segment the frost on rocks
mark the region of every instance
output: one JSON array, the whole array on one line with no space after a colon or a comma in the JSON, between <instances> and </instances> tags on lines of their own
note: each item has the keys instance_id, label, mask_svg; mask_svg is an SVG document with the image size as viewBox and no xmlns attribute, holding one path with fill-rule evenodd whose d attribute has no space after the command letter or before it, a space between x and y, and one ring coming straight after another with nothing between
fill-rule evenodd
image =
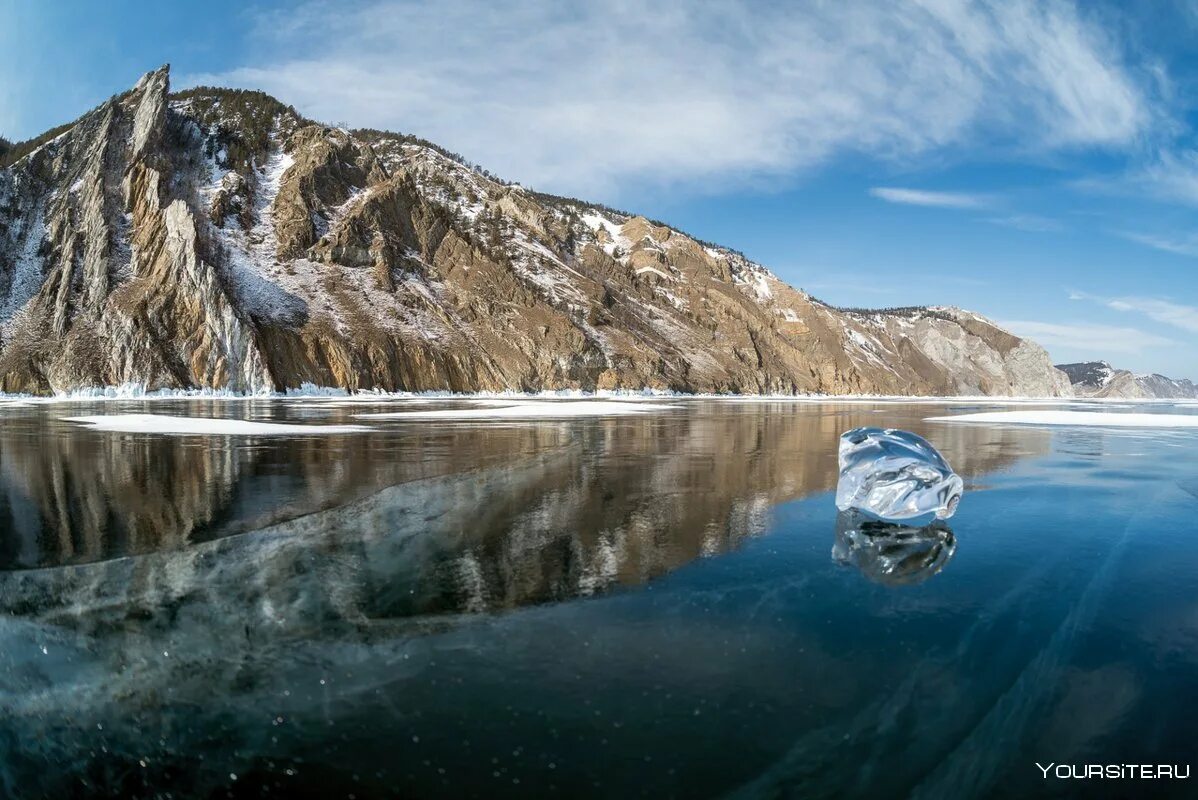
<instances>
[{"instance_id":1,"label":"frost on rocks","mask_svg":"<svg viewBox=\"0 0 1198 800\"><path fill-rule=\"evenodd\" d=\"M869 580L888 586L909 585L921 583L942 570L955 553L956 539L946 523L938 520L922 528L874 519L854 509L838 513L832 556L835 563L854 566Z\"/></svg>"},{"instance_id":2,"label":"frost on rocks","mask_svg":"<svg viewBox=\"0 0 1198 800\"><path fill-rule=\"evenodd\" d=\"M835 503L841 511L855 509L880 520L901 521L922 517L949 518L955 513L963 488L963 483L936 449L922 437L906 431L863 426L841 435L839 447L839 478Z\"/></svg>"}]
</instances>

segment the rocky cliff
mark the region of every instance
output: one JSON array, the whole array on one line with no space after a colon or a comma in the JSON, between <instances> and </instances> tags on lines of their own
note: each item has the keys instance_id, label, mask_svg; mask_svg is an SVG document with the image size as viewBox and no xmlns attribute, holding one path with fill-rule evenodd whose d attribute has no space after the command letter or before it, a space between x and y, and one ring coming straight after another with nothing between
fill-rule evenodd
<instances>
[{"instance_id":1,"label":"rocky cliff","mask_svg":"<svg viewBox=\"0 0 1198 800\"><path fill-rule=\"evenodd\" d=\"M328 128L261 93L202 89L171 95L166 67L44 140L13 146L24 155L0 171L0 390L44 393L133 382L152 388L222 387L251 392L313 384L357 389L414 390L669 389L692 392L1069 395L1072 386L1037 344L1010 334L978 315L946 307L873 311L836 309L790 286L735 251L702 242L662 223L503 182L424 141L386 132Z\"/></svg>"},{"instance_id":2,"label":"rocky cliff","mask_svg":"<svg viewBox=\"0 0 1198 800\"><path fill-rule=\"evenodd\" d=\"M1174 379L1158 374L1134 374L1129 371L1112 367L1108 362L1099 361L1058 365L1058 369L1068 376L1077 395L1085 397L1104 398L1151 399L1198 398L1198 386L1186 379Z\"/></svg>"}]
</instances>

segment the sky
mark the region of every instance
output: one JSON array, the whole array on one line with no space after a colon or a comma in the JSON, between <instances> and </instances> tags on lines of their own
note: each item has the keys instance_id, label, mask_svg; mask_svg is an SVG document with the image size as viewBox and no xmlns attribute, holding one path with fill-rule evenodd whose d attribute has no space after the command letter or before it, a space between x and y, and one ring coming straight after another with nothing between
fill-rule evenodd
<instances>
[{"instance_id":1,"label":"sky","mask_svg":"<svg viewBox=\"0 0 1198 800\"><path fill-rule=\"evenodd\" d=\"M794 285L839 306L954 305L969 308L1043 344L1058 363L1104 359L1118 367L1198 380L1198 56L1198 2L967 2L963 0L854 0L795 2L469 2L465 0L349 0L287 3L0 0L0 135L17 141L76 117L163 63L171 63L174 88L208 84L262 89L324 122L422 135L508 179L536 189L601 202L667 222L693 235L740 250Z\"/></svg>"}]
</instances>

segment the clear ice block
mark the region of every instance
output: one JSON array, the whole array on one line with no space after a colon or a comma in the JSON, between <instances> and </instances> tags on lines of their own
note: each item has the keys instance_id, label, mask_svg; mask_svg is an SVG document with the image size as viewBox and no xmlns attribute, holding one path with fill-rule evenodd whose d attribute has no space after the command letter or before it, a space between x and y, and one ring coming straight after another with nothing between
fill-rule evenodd
<instances>
[{"instance_id":1,"label":"clear ice block","mask_svg":"<svg viewBox=\"0 0 1198 800\"><path fill-rule=\"evenodd\" d=\"M963 483L936 449L922 437L903 430L862 427L843 433L839 445L839 477L835 503L841 511L855 509L881 520L904 521L922 517L944 519L954 515L963 490Z\"/></svg>"},{"instance_id":2,"label":"clear ice block","mask_svg":"<svg viewBox=\"0 0 1198 800\"><path fill-rule=\"evenodd\" d=\"M856 510L840 511L837 518L836 535L831 556L836 563L854 566L869 580L888 586L911 585L921 583L941 571L955 553L956 541L951 529L941 520L922 527L887 522L871 518Z\"/></svg>"}]
</instances>

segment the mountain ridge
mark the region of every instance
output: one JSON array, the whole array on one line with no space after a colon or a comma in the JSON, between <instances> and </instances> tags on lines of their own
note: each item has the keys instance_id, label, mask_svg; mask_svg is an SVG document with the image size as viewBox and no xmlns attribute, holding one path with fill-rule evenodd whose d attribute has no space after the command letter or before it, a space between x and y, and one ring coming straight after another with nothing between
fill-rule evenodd
<instances>
[{"instance_id":1,"label":"mountain ridge","mask_svg":"<svg viewBox=\"0 0 1198 800\"><path fill-rule=\"evenodd\" d=\"M1105 361L1095 361L1056 365L1058 369L1067 375L1075 389L1081 396L1097 398L1158 399L1175 399L1198 398L1198 387L1188 379L1176 379L1157 374L1135 374L1128 370L1118 369Z\"/></svg>"},{"instance_id":2,"label":"mountain ridge","mask_svg":"<svg viewBox=\"0 0 1198 800\"><path fill-rule=\"evenodd\" d=\"M1073 388L1036 343L1012 335L981 315L948 306L840 310L788 285L738 251L704 242L655 220L506 183L449 151L411 135L321 126L261 91L201 88L171 94L165 66L82 117L14 149L23 153L0 171L0 390L43 393L135 382L149 389L216 388L255 392L312 384L350 389L489 391L656 389L690 392L1068 396Z\"/></svg>"}]
</instances>

